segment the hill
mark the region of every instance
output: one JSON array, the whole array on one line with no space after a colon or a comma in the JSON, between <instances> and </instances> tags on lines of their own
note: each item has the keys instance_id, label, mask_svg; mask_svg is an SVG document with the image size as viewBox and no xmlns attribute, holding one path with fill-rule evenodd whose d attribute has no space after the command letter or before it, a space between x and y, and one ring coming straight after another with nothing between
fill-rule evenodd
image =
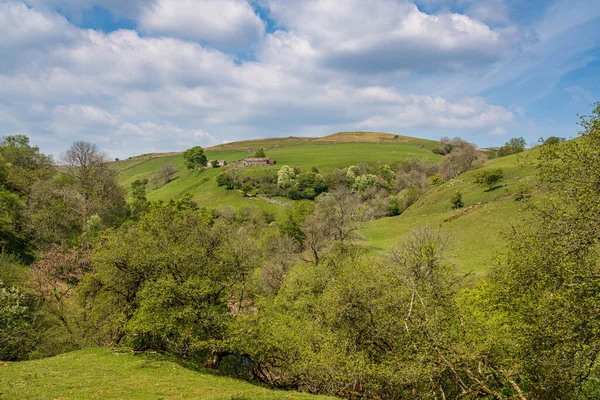
<instances>
[{"instance_id":1,"label":"hill","mask_svg":"<svg viewBox=\"0 0 600 400\"><path fill-rule=\"evenodd\" d=\"M252 167L243 169L242 174L254 175L275 174L283 164L308 170L314 167L325 173L357 163L393 163L416 157L432 162L440 161L441 157L431 152L438 142L428 140L381 133L354 132L352 133L340 133L321 138L293 138L263 139L225 144L205 150L209 160L219 159L234 162L249 156L248 149L266 148L267 156L277 161L277 165L268 167ZM222 169L208 169L200 174L187 171L184 165L182 153L155 153L135 157L111 163L113 167L119 174L119 180L122 185L129 189L131 183L138 179L147 179L163 165L169 163L174 165L178 171L177 178L170 183L158 189L148 191L148 200L167 200L190 192L199 205L213 208L218 206L251 207L279 214L281 207L262 200L243 198L239 192L226 190L216 185L215 177Z\"/></svg>"},{"instance_id":2,"label":"hill","mask_svg":"<svg viewBox=\"0 0 600 400\"><path fill-rule=\"evenodd\" d=\"M375 251L383 251L396 243L406 234L416 228L426 225L439 227L451 237L451 251L454 261L463 273L474 273L474 278L480 277L487 271L493 255L504 247L505 241L502 235L508 231L512 224L518 221L524 205L515 200L514 192L520 186L530 188L535 195L536 171L533 161L536 155L536 151L529 151L521 154L491 160L483 168L467 172L452 180L432 189L422 198L410 207L400 216L381 219L367 223L365 228L368 238L366 244ZM477 173L501 167L505 175L502 185L491 191L475 182ZM463 208L457 210L452 208L450 200L457 191L461 193L464 204Z\"/></svg>"},{"instance_id":3,"label":"hill","mask_svg":"<svg viewBox=\"0 0 600 400\"><path fill-rule=\"evenodd\" d=\"M262 148L266 150L279 147L313 144L329 144L352 143L380 143L409 144L424 145L429 150L433 149L437 144L437 142L429 140L393 134L377 132L339 132L334 134L322 137L313 138L307 137L269 138L234 142L217 145L206 150L233 150L246 151L250 150L255 151Z\"/></svg>"},{"instance_id":4,"label":"hill","mask_svg":"<svg viewBox=\"0 0 600 400\"><path fill-rule=\"evenodd\" d=\"M506 232L514 221L518 220L522 204L514 200L513 192L518 185L535 186L535 168L526 160L535 158L535 152L526 152L518 155L489 160L482 169L468 172L427 192L425 196L398 217L386 218L367 223L364 230L366 237L364 244L373 251L382 253L412 230L423 225L438 226L452 237L452 251L454 261L464 273L473 273L475 278L482 275L487 269L492 256L505 245L500 232ZM224 144L208 149L206 153L209 159L222 159L233 162L249 155L248 149L265 148L268 156L278 161L276 166L243 168L242 173L248 175L276 174L282 164L309 170L314 166L324 173L359 163L393 163L416 157L431 162L438 162L443 158L431 152L438 142L383 133L365 132L343 132L320 138L280 138L255 140ZM187 172L181 153L149 154L113 163L119 174L120 182L127 188L133 180L148 178L163 164L172 163L178 170L178 178L157 190L148 190L149 200L165 200L190 193L201 206L212 208L220 206L248 207L279 214L284 207L259 199L243 198L239 192L218 187L214 177L224 169L208 169L200 174ZM490 191L475 182L475 176L479 171L501 167L506 175L501 187ZM453 210L449 200L457 190L462 193L465 207L459 210ZM290 199L276 199L285 204L294 204Z\"/></svg>"},{"instance_id":5,"label":"hill","mask_svg":"<svg viewBox=\"0 0 600 400\"><path fill-rule=\"evenodd\" d=\"M216 400L271 399L324 399L328 397L289 392L270 390L233 379L215 375L209 371L194 371L155 356L112 352L105 349L91 349L64 354L51 358L34 361L0 364L0 398L5 399L151 399L212 399Z\"/></svg>"}]
</instances>

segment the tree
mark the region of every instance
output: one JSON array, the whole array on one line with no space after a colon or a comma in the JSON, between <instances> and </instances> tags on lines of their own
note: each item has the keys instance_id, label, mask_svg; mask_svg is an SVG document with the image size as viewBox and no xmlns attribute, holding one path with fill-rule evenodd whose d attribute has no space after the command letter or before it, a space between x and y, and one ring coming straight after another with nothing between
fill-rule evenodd
<instances>
[{"instance_id":1,"label":"tree","mask_svg":"<svg viewBox=\"0 0 600 400\"><path fill-rule=\"evenodd\" d=\"M202 147L196 146L186 150L183 155L185 166L190 170L200 170L205 167L207 162L207 158Z\"/></svg>"},{"instance_id":2,"label":"tree","mask_svg":"<svg viewBox=\"0 0 600 400\"><path fill-rule=\"evenodd\" d=\"M452 179L459 175L472 169L473 169L473 163L478 157L476 148L471 144L461 140L456 143L453 147L453 150L442 161L439 168L441 177L445 180Z\"/></svg>"},{"instance_id":3,"label":"tree","mask_svg":"<svg viewBox=\"0 0 600 400\"><path fill-rule=\"evenodd\" d=\"M99 150L97 145L83 141L77 141L62 155L61 160L63 167L61 174L65 177L62 186L70 186L83 197L83 208L80 215L82 225L93 215L98 214L106 224L115 224L126 214L125 191L119 184L115 172L109 167L107 155Z\"/></svg>"},{"instance_id":4,"label":"tree","mask_svg":"<svg viewBox=\"0 0 600 400\"><path fill-rule=\"evenodd\" d=\"M501 182L504 177L504 173L502 169L495 169L491 170L486 170L481 172L476 175L476 182L484 185L488 186L488 190L492 190L499 182Z\"/></svg>"},{"instance_id":5,"label":"tree","mask_svg":"<svg viewBox=\"0 0 600 400\"><path fill-rule=\"evenodd\" d=\"M152 175L150 181L153 185L155 189L156 189L165 185L172 181L177 173L176 167L172 163L168 163L163 165L158 169L156 173Z\"/></svg>"},{"instance_id":6,"label":"tree","mask_svg":"<svg viewBox=\"0 0 600 400\"><path fill-rule=\"evenodd\" d=\"M254 157L259 158L265 158L266 156L265 150L262 148L255 152Z\"/></svg>"},{"instance_id":7,"label":"tree","mask_svg":"<svg viewBox=\"0 0 600 400\"><path fill-rule=\"evenodd\" d=\"M146 187L148 183L147 179L142 180L138 179L131 183L132 194L133 200L131 204L130 203L131 214L134 219L138 218L141 214L148 210L149 204L146 197Z\"/></svg>"},{"instance_id":8,"label":"tree","mask_svg":"<svg viewBox=\"0 0 600 400\"><path fill-rule=\"evenodd\" d=\"M213 169L214 168L219 168L220 165L219 164L218 160L212 160L210 163Z\"/></svg>"},{"instance_id":9,"label":"tree","mask_svg":"<svg viewBox=\"0 0 600 400\"><path fill-rule=\"evenodd\" d=\"M522 398L593 398L597 396L597 361L600 354L600 334L592 322L598 317L595 307L600 299L598 252L600 213L600 199L597 194L600 186L600 104L597 104L593 114L582 118L583 133L581 139L550 146L541 146L538 168L540 183L547 188L546 196L529 206L530 212L523 215L523 222L511 230L507 255L498 258L487 281L481 284L478 295L483 301L478 311L485 320L492 322L489 331L503 331L500 341L513 345L496 348L489 341L485 351L489 364L506 365L506 371L512 371L513 381L523 393Z\"/></svg>"},{"instance_id":10,"label":"tree","mask_svg":"<svg viewBox=\"0 0 600 400\"><path fill-rule=\"evenodd\" d=\"M553 145L561 143L562 143L566 140L563 138L562 138L555 136L551 136L544 140L543 138L539 140L544 144L542 145Z\"/></svg>"},{"instance_id":11,"label":"tree","mask_svg":"<svg viewBox=\"0 0 600 400\"><path fill-rule=\"evenodd\" d=\"M135 224L124 226L108 235L94 254L94 275L82 292L92 308L95 320L102 323L98 328L116 344L127 335L132 346L138 349L167 350L183 357L218 345L218 341L225 339L228 324L232 317L228 304L231 298L239 298L243 284L242 275L248 277L248 268L253 268L253 262L246 259L246 255L253 252L252 243L236 244L234 249L228 239L238 227L214 224L211 214L205 211L189 209L184 203L157 204Z\"/></svg>"},{"instance_id":12,"label":"tree","mask_svg":"<svg viewBox=\"0 0 600 400\"><path fill-rule=\"evenodd\" d=\"M288 189L291 187L296 185L296 173L293 168L290 167L286 165L282 166L278 172L278 186L282 189Z\"/></svg>"},{"instance_id":13,"label":"tree","mask_svg":"<svg viewBox=\"0 0 600 400\"><path fill-rule=\"evenodd\" d=\"M333 239L343 244L351 241L359 236L359 228L363 220L364 209L358 195L345 188L341 188L337 190L329 192L317 198L315 210L316 216L322 222L330 229Z\"/></svg>"},{"instance_id":14,"label":"tree","mask_svg":"<svg viewBox=\"0 0 600 400\"><path fill-rule=\"evenodd\" d=\"M10 189L26 196L27 197L35 181L42 179L49 179L55 172L52 157L46 155L40 152L38 147L29 145L29 138L24 135L13 135L2 138L0 142L0 184L3 184Z\"/></svg>"},{"instance_id":15,"label":"tree","mask_svg":"<svg viewBox=\"0 0 600 400\"><path fill-rule=\"evenodd\" d=\"M34 324L33 311L31 305L23 293L18 289L14 287L8 287L0 280L0 360L7 361L17 361L24 360L28 358L35 345L35 341L36 328Z\"/></svg>"},{"instance_id":16,"label":"tree","mask_svg":"<svg viewBox=\"0 0 600 400\"><path fill-rule=\"evenodd\" d=\"M462 208L464 205L462 198L462 194L459 192L457 190L451 199L451 203L454 209Z\"/></svg>"},{"instance_id":17,"label":"tree","mask_svg":"<svg viewBox=\"0 0 600 400\"><path fill-rule=\"evenodd\" d=\"M524 151L526 144L526 140L522 137L517 138L512 138L503 146L498 150L498 157L502 157L510 155L519 153Z\"/></svg>"}]
</instances>

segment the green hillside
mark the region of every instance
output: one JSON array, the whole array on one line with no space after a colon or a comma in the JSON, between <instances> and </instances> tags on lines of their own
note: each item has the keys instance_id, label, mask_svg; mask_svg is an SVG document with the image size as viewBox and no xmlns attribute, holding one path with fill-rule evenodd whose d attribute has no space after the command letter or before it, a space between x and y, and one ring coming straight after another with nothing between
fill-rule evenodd
<instances>
[{"instance_id":1,"label":"green hillside","mask_svg":"<svg viewBox=\"0 0 600 400\"><path fill-rule=\"evenodd\" d=\"M474 273L475 277L481 277L488 269L489 263L494 254L506 245L502 235L508 231L511 225L518 220L524 204L514 200L515 189L521 185L535 189L535 167L531 162L536 152L529 152L491 160L482 168L468 172L431 190L422 198L397 217L385 218L367 223L365 228L368 238L367 245L376 250L384 250L395 244L404 235L416 228L425 225L439 227L451 237L451 250L454 261L464 273ZM475 176L482 171L501 167L505 174L502 186L489 192L485 186L475 183ZM451 197L457 191L461 192L465 207L457 210L453 209L450 202Z\"/></svg>"},{"instance_id":2,"label":"green hillside","mask_svg":"<svg viewBox=\"0 0 600 400\"><path fill-rule=\"evenodd\" d=\"M530 151L519 155L490 160L483 168L469 172L430 190L425 196L398 217L386 218L367 223L364 228L366 238L365 245L377 252L383 252L412 230L423 225L439 226L452 237L454 262L466 273L473 272L475 277L479 277L487 270L491 257L505 245L501 233L506 231L518 217L522 206L512 195L519 185L534 186L535 168L526 160L533 157ZM278 165L267 167L251 167L240 170L247 175L275 174L282 165L288 165L306 170L316 167L323 173L329 173L336 168L343 168L360 163L395 163L415 156L429 162L438 162L443 158L431 152L438 142L388 134L356 132L335 134L322 138L283 138L254 140L220 145L206 151L208 159L224 159L232 163L250 155L247 151L265 148L268 156L276 160ZM148 189L148 200L167 200L190 192L199 205L211 208L222 206L250 207L279 214L283 207L260 199L245 198L237 191L217 186L215 176L224 169L208 169L201 173L191 173L186 170L181 153L145 155L113 163L119 174L119 180L127 189L134 180L148 178L162 165L172 162L178 170L178 178L157 190ZM475 182L475 176L480 170L502 168L506 174L501 187L491 191ZM450 199L456 191L462 192L465 207L458 210L451 209ZM284 203L293 204L289 199L276 199Z\"/></svg>"},{"instance_id":3,"label":"green hillside","mask_svg":"<svg viewBox=\"0 0 600 400\"><path fill-rule=\"evenodd\" d=\"M247 149L265 148L267 156L277 161L277 165L269 167L252 167L243 169L243 174L275 174L282 164L309 170L314 166L324 173L328 173L337 168L343 168L356 163L389 163L400 162L412 157L417 157L430 162L436 162L442 159L430 151L437 145L434 141L387 134L358 132L356 133L341 133L317 139L304 138L264 139L220 145L206 151L207 159L212 160L216 159L234 162L252 155ZM148 190L148 200L167 200L190 192L199 205L211 208L222 206L244 207L248 206L277 213L281 207L262 200L242 198L239 192L227 190L217 186L214 178L223 169L208 169L201 173L186 171L181 152L168 154L148 154L112 163L114 169L118 171L120 183L128 189L134 180L148 178L163 165L169 163L175 165L178 171L177 179L156 190Z\"/></svg>"},{"instance_id":4,"label":"green hillside","mask_svg":"<svg viewBox=\"0 0 600 400\"><path fill-rule=\"evenodd\" d=\"M137 356L130 353L115 353L105 349L91 349L66 354L42 360L0 364L0 398L5 399L189 399L239 400L249 399L327 399L323 396L314 396L300 393L269 390L234 379L214 375L209 371L196 372L185 368L175 363L166 361L156 356Z\"/></svg>"}]
</instances>

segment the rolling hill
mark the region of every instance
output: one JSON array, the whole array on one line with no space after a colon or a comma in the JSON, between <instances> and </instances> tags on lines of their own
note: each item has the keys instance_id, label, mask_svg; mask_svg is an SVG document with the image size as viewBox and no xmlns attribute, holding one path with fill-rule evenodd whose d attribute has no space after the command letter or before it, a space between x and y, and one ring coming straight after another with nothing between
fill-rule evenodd
<instances>
[{"instance_id":1,"label":"rolling hill","mask_svg":"<svg viewBox=\"0 0 600 400\"><path fill-rule=\"evenodd\" d=\"M519 155L490 160L481 170L502 168L506 176L500 188L490 191L475 182L475 176L480 170L471 171L430 190L420 200L399 216L368 222L364 227L365 238L364 245L373 251L381 254L413 229L423 225L438 226L452 237L452 250L453 260L464 273L472 273L475 279L485 273L493 255L503 247L504 241L501 232L506 232L513 222L518 220L523 205L514 200L513 191L520 185L535 187L535 168L530 161L535 157L532 151ZM276 174L282 164L309 170L314 166L324 173L359 163L390 163L399 162L415 156L429 162L438 162L443 158L431 152L438 144L434 141L382 133L366 132L343 132L320 138L286 138L264 139L223 144L206 150L208 159L222 159L233 162L251 155L248 150L266 149L266 155L278 161L276 166L244 168L242 173L251 175ZM199 205L211 208L222 206L249 207L279 214L283 207L260 199L243 198L239 192L218 187L214 178L223 169L208 169L201 173L186 171L181 153L149 154L113 163L114 168L119 172L120 182L127 188L133 180L148 178L163 164L172 163L178 170L178 178L157 190L148 190L149 200L165 200L190 193ZM457 190L462 193L465 207L459 210L452 209L450 199ZM282 203L293 204L289 199L277 199Z\"/></svg>"},{"instance_id":2,"label":"rolling hill","mask_svg":"<svg viewBox=\"0 0 600 400\"><path fill-rule=\"evenodd\" d=\"M400 162L412 157L418 157L430 162L438 162L442 157L431 152L438 142L389 134L367 132L354 132L352 133L340 133L320 138L302 138L264 139L224 144L205 150L209 160L219 159L234 162L252 155L248 150L266 149L267 156L277 161L277 165L269 167L253 167L244 169L243 174L275 174L283 164L308 170L314 167L325 173L357 163ZM222 206L244 207L249 206L276 213L280 212L280 207L261 200L244 198L236 191L228 191L216 184L215 177L222 169L208 169L201 173L187 171L184 165L182 153L167 153L163 154L147 154L112 163L113 168L118 171L120 183L128 189L134 180L148 178L164 164L171 163L178 169L178 175L174 181L156 190L148 190L148 200L167 200L190 192L199 205L211 208Z\"/></svg>"}]
</instances>

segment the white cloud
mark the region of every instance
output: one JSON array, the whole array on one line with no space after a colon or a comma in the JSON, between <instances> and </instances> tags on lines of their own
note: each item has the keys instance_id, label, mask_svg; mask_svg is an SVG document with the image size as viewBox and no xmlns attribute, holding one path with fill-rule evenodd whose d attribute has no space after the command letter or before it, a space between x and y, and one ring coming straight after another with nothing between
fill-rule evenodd
<instances>
[{"instance_id":1,"label":"white cloud","mask_svg":"<svg viewBox=\"0 0 600 400\"><path fill-rule=\"evenodd\" d=\"M451 13L432 15L422 12L413 4L388 0L374 0L367 2L359 0L348 0L341 2L334 0L267 0L273 17L290 32L308 41L310 45L319 55L321 64L335 69L365 73L376 73L406 70L418 72L444 70L456 70L467 67L485 65L503 58L517 46L520 40L519 32L512 29L493 30L488 26L465 15Z\"/></svg>"},{"instance_id":2,"label":"white cloud","mask_svg":"<svg viewBox=\"0 0 600 400\"><path fill-rule=\"evenodd\" d=\"M446 133L450 130L467 136L502 129L513 124L515 117L510 110L477 97L455 96L451 99L426 93L413 93L405 88L405 74L393 68L409 68L411 61L380 66L378 73L393 69L382 78L360 78L343 72L349 67L334 65L335 56L356 54L358 60L374 48L389 46L405 52L404 43L433 43L435 35L449 35L438 45L439 63L449 63L450 57L443 54L442 47L466 55L460 63L470 64L469 46L499 45L504 50L502 34L466 17L455 15L433 16L422 13L414 7L394 4L388 17L380 6L389 0L375 0L370 17L381 19L381 28L375 23L359 27L355 35L347 24L361 19L349 14L345 5L338 15L331 0L322 0L319 7L334 16L327 32L321 29L325 17L316 12L313 27L300 5L290 6L300 20L291 19L289 31L280 30L263 38L255 61L240 62L230 55L194 42L168 37L143 36L132 30L121 30L107 33L77 28L55 13L29 8L13 2L9 7L0 6L0 16L15 26L35 23L44 28L41 33L23 32L8 41L26 43L33 49L43 41L43 50L20 53L19 68L0 70L0 119L9 121L0 130L0 134L17 131L61 139L46 142L47 150L59 154L73 140L82 139L99 142L119 157L145 152L182 150L195 143L205 146L223 142L261 136L324 135L336 130L377 129L395 132L407 129ZM384 33L391 28L388 43Z\"/></svg>"},{"instance_id":3,"label":"white cloud","mask_svg":"<svg viewBox=\"0 0 600 400\"><path fill-rule=\"evenodd\" d=\"M156 3L146 6L139 19L139 26L145 32L156 35L166 35L203 42L221 49L234 50L240 51L257 42L264 34L265 26L262 20L255 14L254 10L246 0L157 0Z\"/></svg>"}]
</instances>

